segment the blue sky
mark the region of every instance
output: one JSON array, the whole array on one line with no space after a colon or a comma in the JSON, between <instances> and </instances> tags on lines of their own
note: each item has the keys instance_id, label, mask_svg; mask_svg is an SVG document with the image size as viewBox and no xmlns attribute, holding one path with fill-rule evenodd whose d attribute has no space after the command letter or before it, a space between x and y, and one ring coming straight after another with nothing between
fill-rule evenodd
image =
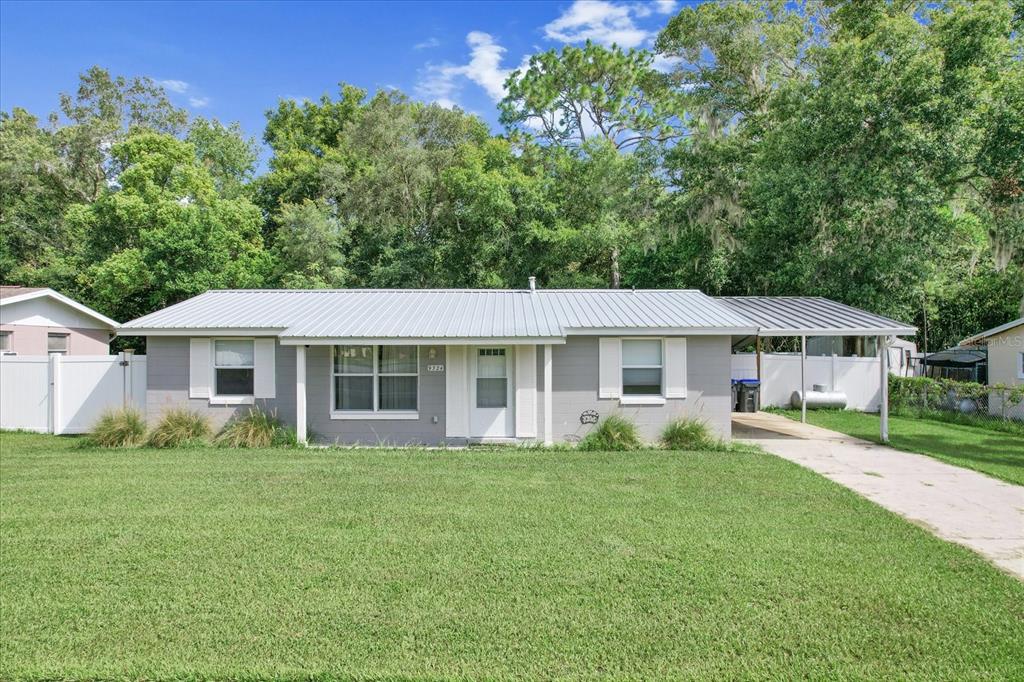
<instances>
[{"instance_id":1,"label":"blue sky","mask_svg":"<svg viewBox=\"0 0 1024 682\"><path fill-rule=\"evenodd\" d=\"M503 77L533 53L590 40L630 47L649 47L655 35L681 3L677 0L643 1L581 0L562 2L438 2L344 3L313 2L137 3L46 3L0 2L0 109L22 106L43 118L58 107L58 92L75 90L78 74L96 63L120 75L145 75L164 83L174 102L199 115L240 122L247 135L262 136L265 112L280 98L316 98L325 92L334 95L341 80L369 89L396 87L420 99L458 106L478 114L498 129L495 101L501 98Z\"/></svg>"}]
</instances>

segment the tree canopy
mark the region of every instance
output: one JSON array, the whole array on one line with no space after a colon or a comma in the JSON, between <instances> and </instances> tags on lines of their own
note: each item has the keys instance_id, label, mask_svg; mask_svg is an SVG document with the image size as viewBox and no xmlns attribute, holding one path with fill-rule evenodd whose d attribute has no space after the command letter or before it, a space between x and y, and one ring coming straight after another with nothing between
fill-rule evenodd
<instances>
[{"instance_id":1,"label":"tree canopy","mask_svg":"<svg viewBox=\"0 0 1024 682\"><path fill-rule=\"evenodd\" d=\"M521 287L532 274L546 287L696 287L715 294L821 295L929 326L932 349L1017 316L1024 301L1024 52L1020 4L994 0L884 3L831 0L802 3L728 0L685 7L669 20L651 50L626 50L589 43L538 53L509 75L499 111L505 130L497 134L473 114L413 100L393 89L372 94L347 83L316 101L281 100L267 111L261 146L234 124L187 116L151 79L115 76L97 66L84 71L78 91L58 96L58 111L45 117L19 108L0 113L0 272L5 282L53 286L118 319L127 319L215 287Z\"/></svg>"}]
</instances>

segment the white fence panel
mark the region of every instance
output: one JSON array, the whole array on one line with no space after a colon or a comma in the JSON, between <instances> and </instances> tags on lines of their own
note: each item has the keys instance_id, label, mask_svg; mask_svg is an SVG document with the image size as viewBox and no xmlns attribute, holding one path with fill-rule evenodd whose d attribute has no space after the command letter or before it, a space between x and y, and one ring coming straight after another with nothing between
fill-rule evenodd
<instances>
[{"instance_id":1,"label":"white fence panel","mask_svg":"<svg viewBox=\"0 0 1024 682\"><path fill-rule=\"evenodd\" d=\"M131 405L144 412L146 388L146 357L122 354L103 356L7 356L0 359L2 370L0 378L0 428L9 429L19 428L58 434L75 434L88 432L103 411Z\"/></svg>"},{"instance_id":2,"label":"white fence panel","mask_svg":"<svg viewBox=\"0 0 1024 682\"><path fill-rule=\"evenodd\" d=\"M822 384L831 389L847 394L849 410L878 411L880 403L880 370L878 358L841 357L837 356L809 356L806 360L806 384L809 391L814 384ZM761 402L762 406L790 407L793 392L800 390L800 354L766 353L761 356ZM755 353L732 355L732 378L757 378Z\"/></svg>"},{"instance_id":3,"label":"white fence panel","mask_svg":"<svg viewBox=\"0 0 1024 682\"><path fill-rule=\"evenodd\" d=\"M50 365L48 357L26 356L0 356L0 428L48 432L50 428Z\"/></svg>"}]
</instances>

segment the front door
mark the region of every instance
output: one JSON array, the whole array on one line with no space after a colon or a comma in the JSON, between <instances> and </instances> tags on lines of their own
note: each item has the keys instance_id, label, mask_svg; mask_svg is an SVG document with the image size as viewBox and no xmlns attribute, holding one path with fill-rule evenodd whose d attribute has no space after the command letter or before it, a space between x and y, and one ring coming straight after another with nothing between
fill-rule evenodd
<instances>
[{"instance_id":1,"label":"front door","mask_svg":"<svg viewBox=\"0 0 1024 682\"><path fill-rule=\"evenodd\" d=\"M471 357L470 416L471 437L486 438L509 438L514 436L512 371L511 356L512 349L508 347L479 347L473 349Z\"/></svg>"}]
</instances>

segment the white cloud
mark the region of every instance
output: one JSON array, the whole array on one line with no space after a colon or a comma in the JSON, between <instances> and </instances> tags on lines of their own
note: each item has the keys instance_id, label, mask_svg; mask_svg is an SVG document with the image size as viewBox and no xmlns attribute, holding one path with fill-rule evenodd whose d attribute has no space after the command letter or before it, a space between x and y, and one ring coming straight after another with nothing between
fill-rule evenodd
<instances>
[{"instance_id":1,"label":"white cloud","mask_svg":"<svg viewBox=\"0 0 1024 682\"><path fill-rule=\"evenodd\" d=\"M210 101L210 97L200 96L191 96L188 100L190 106L194 108L203 108L209 105Z\"/></svg>"},{"instance_id":2,"label":"white cloud","mask_svg":"<svg viewBox=\"0 0 1024 682\"><path fill-rule=\"evenodd\" d=\"M441 43L439 39L435 37L430 37L428 39L415 44L412 49L418 50L427 49L437 47L441 45Z\"/></svg>"},{"instance_id":3,"label":"white cloud","mask_svg":"<svg viewBox=\"0 0 1024 682\"><path fill-rule=\"evenodd\" d=\"M562 15L544 27L545 35L550 39L566 43L578 43L588 40L605 45L615 44L626 49L640 46L650 39L654 33L640 28L633 22L634 16L639 17L647 16L651 9L645 5L620 5L604 0L576 0Z\"/></svg>"},{"instance_id":4,"label":"white cloud","mask_svg":"<svg viewBox=\"0 0 1024 682\"><path fill-rule=\"evenodd\" d=\"M190 88L189 83L179 80L167 79L157 81L157 84L161 86L166 90L180 94L187 92Z\"/></svg>"},{"instance_id":5,"label":"white cloud","mask_svg":"<svg viewBox=\"0 0 1024 682\"><path fill-rule=\"evenodd\" d=\"M481 87L492 101L499 102L505 95L504 83L512 69L502 68L501 63L506 49L496 42L490 34L474 30L467 35L466 41L470 49L470 58L468 63L461 65L447 63L438 65L428 64L420 81L416 87L417 93L443 106L451 107L455 105L455 98L466 80Z\"/></svg>"},{"instance_id":6,"label":"white cloud","mask_svg":"<svg viewBox=\"0 0 1024 682\"><path fill-rule=\"evenodd\" d=\"M655 5L655 11L661 14L671 14L675 10L676 4L676 0L656 0Z\"/></svg>"}]
</instances>

